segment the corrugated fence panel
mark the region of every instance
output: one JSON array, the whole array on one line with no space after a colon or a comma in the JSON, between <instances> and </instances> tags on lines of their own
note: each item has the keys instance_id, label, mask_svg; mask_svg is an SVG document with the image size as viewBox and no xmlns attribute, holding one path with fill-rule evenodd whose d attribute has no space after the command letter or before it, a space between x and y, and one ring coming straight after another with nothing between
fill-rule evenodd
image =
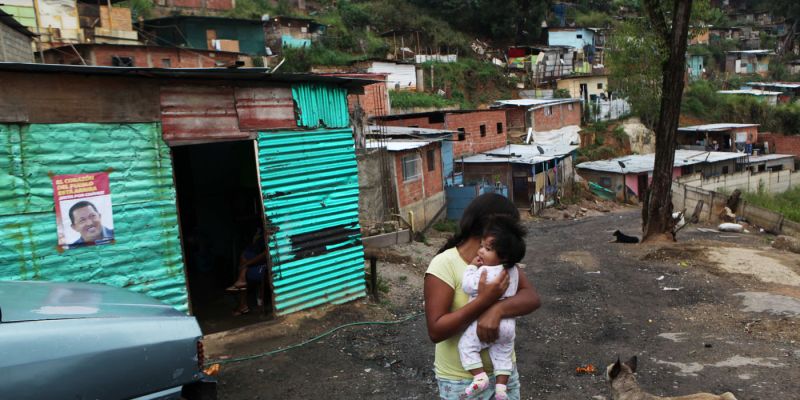
<instances>
[{"instance_id":1,"label":"corrugated fence panel","mask_svg":"<svg viewBox=\"0 0 800 400\"><path fill-rule=\"evenodd\" d=\"M239 128L243 130L254 129L290 129L296 127L295 115L292 94L290 88L272 87L236 87L235 92L235 104L238 115Z\"/></svg>"},{"instance_id":2,"label":"corrugated fence panel","mask_svg":"<svg viewBox=\"0 0 800 400\"><path fill-rule=\"evenodd\" d=\"M210 139L245 139L249 137L249 133L240 131L234 97L234 87L218 86L197 86L163 85L161 89L160 99L164 139L170 143L184 141L206 141Z\"/></svg>"},{"instance_id":3,"label":"corrugated fence panel","mask_svg":"<svg viewBox=\"0 0 800 400\"><path fill-rule=\"evenodd\" d=\"M260 170L267 221L278 230L270 239L270 252L273 262L273 281L276 311L280 315L323 304L337 304L365 296L364 257L358 220L358 178L352 131L348 129L328 130L260 133L258 138Z\"/></svg>"},{"instance_id":4,"label":"corrugated fence panel","mask_svg":"<svg viewBox=\"0 0 800 400\"><path fill-rule=\"evenodd\" d=\"M347 102L347 90L343 88L328 85L310 84L297 84L292 86L292 96L298 108L297 115L297 125L301 127L312 128L345 128L349 126L349 116Z\"/></svg>"},{"instance_id":5,"label":"corrugated fence panel","mask_svg":"<svg viewBox=\"0 0 800 400\"><path fill-rule=\"evenodd\" d=\"M183 311L187 311L187 296L178 231L178 221L169 148L163 143L158 123L129 124L84 124L0 125L0 234L0 280L31 280L99 282L127 288L159 299ZM90 246L59 251L58 244L51 175L86 173L109 171L115 244Z\"/></svg>"}]
</instances>

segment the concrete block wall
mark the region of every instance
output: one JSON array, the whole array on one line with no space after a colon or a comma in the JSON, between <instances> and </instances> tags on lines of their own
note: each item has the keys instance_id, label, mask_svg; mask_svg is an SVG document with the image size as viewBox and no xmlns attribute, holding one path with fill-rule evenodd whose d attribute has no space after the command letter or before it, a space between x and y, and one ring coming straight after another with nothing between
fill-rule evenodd
<instances>
[{"instance_id":1,"label":"concrete block wall","mask_svg":"<svg viewBox=\"0 0 800 400\"><path fill-rule=\"evenodd\" d=\"M783 170L774 172L763 172L754 174L749 171L704 178L699 174L686 175L678 178L678 182L690 186L712 191L731 192L737 189L743 192L755 192L760 190L770 193L782 193L794 187L800 185L800 172Z\"/></svg>"},{"instance_id":2,"label":"concrete block wall","mask_svg":"<svg viewBox=\"0 0 800 400\"><path fill-rule=\"evenodd\" d=\"M31 38L0 22L0 62L19 62L34 63L34 55L31 43Z\"/></svg>"}]
</instances>

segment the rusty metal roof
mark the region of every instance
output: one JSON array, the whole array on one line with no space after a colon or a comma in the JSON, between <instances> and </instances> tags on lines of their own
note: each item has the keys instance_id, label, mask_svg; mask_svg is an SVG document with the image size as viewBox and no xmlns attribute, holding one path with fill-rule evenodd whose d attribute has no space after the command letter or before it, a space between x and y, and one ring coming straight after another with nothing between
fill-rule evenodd
<instances>
[{"instance_id":1,"label":"rusty metal roof","mask_svg":"<svg viewBox=\"0 0 800 400\"><path fill-rule=\"evenodd\" d=\"M323 83L343 86L349 88L357 88L383 81L375 80L329 76L304 73L270 73L270 68L154 68L132 67L83 66L73 65L22 63L0 63L0 71L43 73L68 73L90 75L110 75L149 78L194 79L215 79L245 81L256 81L288 84L306 82Z\"/></svg>"}]
</instances>

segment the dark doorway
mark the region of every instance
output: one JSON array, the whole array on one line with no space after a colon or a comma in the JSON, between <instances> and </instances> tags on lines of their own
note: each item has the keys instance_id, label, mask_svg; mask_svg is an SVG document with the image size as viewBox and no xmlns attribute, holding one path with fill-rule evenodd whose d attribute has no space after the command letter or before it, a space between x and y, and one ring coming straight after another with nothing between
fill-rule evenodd
<instances>
[{"instance_id":1,"label":"dark doorway","mask_svg":"<svg viewBox=\"0 0 800 400\"><path fill-rule=\"evenodd\" d=\"M250 283L246 291L236 292L227 291L237 278L240 258L244 250L254 242L254 235L262 229L264 213L258 179L255 142L251 141L235 141L172 147L172 153L185 265L193 314L197 317L204 334L230 329L259 321L265 318L263 310L271 310L269 289L267 284ZM234 311L246 310L250 311L241 315L234 315ZM245 299L248 305L246 309L240 306Z\"/></svg>"},{"instance_id":2,"label":"dark doorway","mask_svg":"<svg viewBox=\"0 0 800 400\"><path fill-rule=\"evenodd\" d=\"M528 176L513 176L513 202L519 207L530 207L529 191L528 184Z\"/></svg>"}]
</instances>

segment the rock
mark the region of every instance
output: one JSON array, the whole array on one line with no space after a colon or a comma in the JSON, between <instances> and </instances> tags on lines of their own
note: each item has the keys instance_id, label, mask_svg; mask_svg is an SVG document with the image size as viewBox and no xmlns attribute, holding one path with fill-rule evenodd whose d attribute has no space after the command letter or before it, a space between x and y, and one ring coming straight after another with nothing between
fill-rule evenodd
<instances>
[{"instance_id":1,"label":"rock","mask_svg":"<svg viewBox=\"0 0 800 400\"><path fill-rule=\"evenodd\" d=\"M778 249L790 251L796 253L800 253L800 240L794 237L781 235L782 236L778 236L773 242L771 246Z\"/></svg>"}]
</instances>

